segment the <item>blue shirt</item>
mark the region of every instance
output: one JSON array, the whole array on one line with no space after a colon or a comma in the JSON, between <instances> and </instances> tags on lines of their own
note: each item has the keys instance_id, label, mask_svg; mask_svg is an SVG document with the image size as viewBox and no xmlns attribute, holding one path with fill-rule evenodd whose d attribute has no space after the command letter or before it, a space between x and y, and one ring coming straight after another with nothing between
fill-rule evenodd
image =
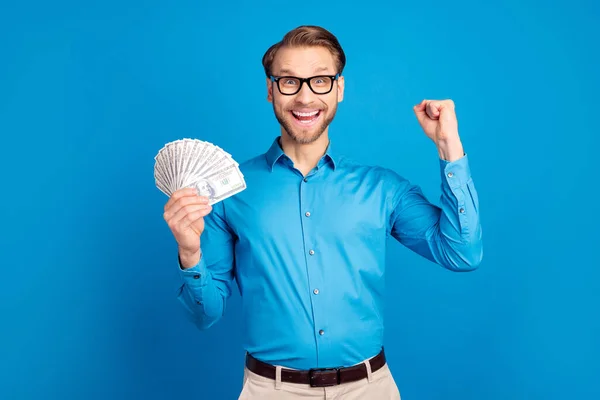
<instances>
[{"instance_id":1,"label":"blue shirt","mask_svg":"<svg viewBox=\"0 0 600 400\"><path fill-rule=\"evenodd\" d=\"M418 187L393 171L382 167L363 165L335 153L330 146L315 168L305 178L275 140L267 152L239 165L247 184L247 189L214 205L211 213L205 217L205 230L201 237L202 256L198 265L181 272L183 283L177 294L189 317L201 329L207 329L222 317L235 279L240 290L243 310L242 325L245 350L260 360L290 368L303 369L353 365L377 354L383 346L384 323L381 312L384 299L384 284L386 241L390 237L429 260L453 271L471 271L482 261L482 233L478 212L478 198L470 172L467 155L453 162L440 159L441 193L440 207L429 202Z\"/></svg>"}]
</instances>

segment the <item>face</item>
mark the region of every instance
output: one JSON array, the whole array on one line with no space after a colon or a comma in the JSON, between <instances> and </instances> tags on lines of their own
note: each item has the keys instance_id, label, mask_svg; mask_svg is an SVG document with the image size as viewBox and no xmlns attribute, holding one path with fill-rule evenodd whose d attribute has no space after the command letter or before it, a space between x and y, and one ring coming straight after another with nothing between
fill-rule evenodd
<instances>
[{"instance_id":1,"label":"face","mask_svg":"<svg viewBox=\"0 0 600 400\"><path fill-rule=\"evenodd\" d=\"M293 95L285 95L280 93L276 83L267 78L268 101L272 102L275 115L282 128L282 134L287 134L291 139L300 144L308 144L314 142L326 132L335 115L337 108L337 103L343 101L344 79L340 76L329 93L325 94L315 94L304 81L299 92ZM273 62L272 69L273 76L293 76L301 78L306 78L318 75L334 75L338 72L335 67L335 61L333 56L325 47L280 48Z\"/></svg>"},{"instance_id":2,"label":"face","mask_svg":"<svg viewBox=\"0 0 600 400\"><path fill-rule=\"evenodd\" d=\"M204 191L208 191L208 185L206 181L202 181L199 185L200 190Z\"/></svg>"},{"instance_id":3,"label":"face","mask_svg":"<svg viewBox=\"0 0 600 400\"><path fill-rule=\"evenodd\" d=\"M211 191L209 186L207 182L205 181L201 181L196 184L196 187L200 194L204 196L208 196L209 195Z\"/></svg>"}]
</instances>

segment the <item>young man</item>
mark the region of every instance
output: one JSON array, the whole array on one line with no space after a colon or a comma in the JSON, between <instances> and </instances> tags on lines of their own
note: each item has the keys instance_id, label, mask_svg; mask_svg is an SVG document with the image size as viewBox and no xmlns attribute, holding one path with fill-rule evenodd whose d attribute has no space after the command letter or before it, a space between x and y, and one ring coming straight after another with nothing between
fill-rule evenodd
<instances>
[{"instance_id":1,"label":"young man","mask_svg":"<svg viewBox=\"0 0 600 400\"><path fill-rule=\"evenodd\" d=\"M389 169L362 165L340 155L330 143L328 128L344 95L344 53L335 36L321 27L303 26L293 30L267 51L263 58L267 87L267 97L281 126L281 133L266 152L240 165L247 183L247 190L212 206L192 189L183 189L173 194L165 206L164 216L178 244L180 269L184 283L178 295L189 316L200 329L207 329L221 318L235 278L241 292L243 307L244 347L247 351L244 385L239 399L400 399L400 394L388 367L383 350L383 323L381 309L383 300L386 239L391 236L416 253L452 271L472 271L482 260L482 234L478 213L479 205L467 158L459 138L457 121L452 100L424 100L413 108L417 119L425 133L437 146L442 182L441 206L435 206L426 199L419 187Z\"/></svg>"}]
</instances>

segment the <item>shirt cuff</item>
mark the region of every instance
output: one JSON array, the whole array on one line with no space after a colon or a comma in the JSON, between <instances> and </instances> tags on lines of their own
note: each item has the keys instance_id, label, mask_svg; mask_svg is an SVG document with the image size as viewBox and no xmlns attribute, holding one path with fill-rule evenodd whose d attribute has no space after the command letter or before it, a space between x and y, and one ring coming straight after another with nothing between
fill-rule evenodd
<instances>
[{"instance_id":1,"label":"shirt cuff","mask_svg":"<svg viewBox=\"0 0 600 400\"><path fill-rule=\"evenodd\" d=\"M471 179L471 173L467 154L465 153L462 157L454 161L450 162L446 160L440 159L440 171L443 178L451 188L458 188L468 183Z\"/></svg>"},{"instance_id":2,"label":"shirt cuff","mask_svg":"<svg viewBox=\"0 0 600 400\"><path fill-rule=\"evenodd\" d=\"M198 264L190 268L183 269L180 262L179 257L178 258L178 263L180 275L186 284L192 287L201 287L206 285L208 281L207 266L203 255L202 254Z\"/></svg>"}]
</instances>

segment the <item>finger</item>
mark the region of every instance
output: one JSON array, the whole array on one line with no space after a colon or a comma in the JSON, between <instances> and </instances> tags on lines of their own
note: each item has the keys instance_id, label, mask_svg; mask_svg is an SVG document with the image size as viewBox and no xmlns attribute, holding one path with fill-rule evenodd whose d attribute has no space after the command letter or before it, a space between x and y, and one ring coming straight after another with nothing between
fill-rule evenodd
<instances>
[{"instance_id":1,"label":"finger","mask_svg":"<svg viewBox=\"0 0 600 400\"><path fill-rule=\"evenodd\" d=\"M165 211L169 208L176 202L182 198L188 196L194 196L198 194L195 188L184 188L176 191L172 194L167 202L164 207Z\"/></svg>"},{"instance_id":2,"label":"finger","mask_svg":"<svg viewBox=\"0 0 600 400\"><path fill-rule=\"evenodd\" d=\"M173 217L183 209L190 206L198 206L207 205L208 203L207 199L202 199L197 196L185 196L173 203L171 205L168 209L166 209L162 217L168 222L173 219Z\"/></svg>"},{"instance_id":3,"label":"finger","mask_svg":"<svg viewBox=\"0 0 600 400\"><path fill-rule=\"evenodd\" d=\"M455 109L455 104L453 100L449 99L442 101L443 108Z\"/></svg>"},{"instance_id":4,"label":"finger","mask_svg":"<svg viewBox=\"0 0 600 400\"><path fill-rule=\"evenodd\" d=\"M428 101L426 105L426 112L428 117L432 119L438 119L440 114L441 102L437 101Z\"/></svg>"},{"instance_id":5,"label":"finger","mask_svg":"<svg viewBox=\"0 0 600 400\"><path fill-rule=\"evenodd\" d=\"M177 211L168 221L169 225L174 226L180 223L189 214L206 209L210 207L208 204L193 204L184 206Z\"/></svg>"},{"instance_id":6,"label":"finger","mask_svg":"<svg viewBox=\"0 0 600 400\"><path fill-rule=\"evenodd\" d=\"M190 205L206 205L210 202L207 196L185 195L169 205L169 207L165 206L165 211L164 215L165 219L169 219L175 214L183 207Z\"/></svg>"},{"instance_id":7,"label":"finger","mask_svg":"<svg viewBox=\"0 0 600 400\"><path fill-rule=\"evenodd\" d=\"M443 109L448 110L454 111L456 108L454 101L450 100L444 100L441 105L440 108L440 113L441 113Z\"/></svg>"},{"instance_id":8,"label":"finger","mask_svg":"<svg viewBox=\"0 0 600 400\"><path fill-rule=\"evenodd\" d=\"M423 121L426 117L425 109L427 102L427 100L422 100L421 102L413 107L413 110L419 122L423 122Z\"/></svg>"},{"instance_id":9,"label":"finger","mask_svg":"<svg viewBox=\"0 0 600 400\"><path fill-rule=\"evenodd\" d=\"M442 102L442 104L440 108L440 115L439 120L447 122L445 123L452 122L456 123L456 119L455 106L454 102L451 100L447 100Z\"/></svg>"},{"instance_id":10,"label":"finger","mask_svg":"<svg viewBox=\"0 0 600 400\"><path fill-rule=\"evenodd\" d=\"M212 206L207 208L203 209L189 214L180 222L179 229L184 230L190 227L194 228L195 224L202 219L212 211ZM193 230L197 233L201 233L195 229Z\"/></svg>"}]
</instances>

